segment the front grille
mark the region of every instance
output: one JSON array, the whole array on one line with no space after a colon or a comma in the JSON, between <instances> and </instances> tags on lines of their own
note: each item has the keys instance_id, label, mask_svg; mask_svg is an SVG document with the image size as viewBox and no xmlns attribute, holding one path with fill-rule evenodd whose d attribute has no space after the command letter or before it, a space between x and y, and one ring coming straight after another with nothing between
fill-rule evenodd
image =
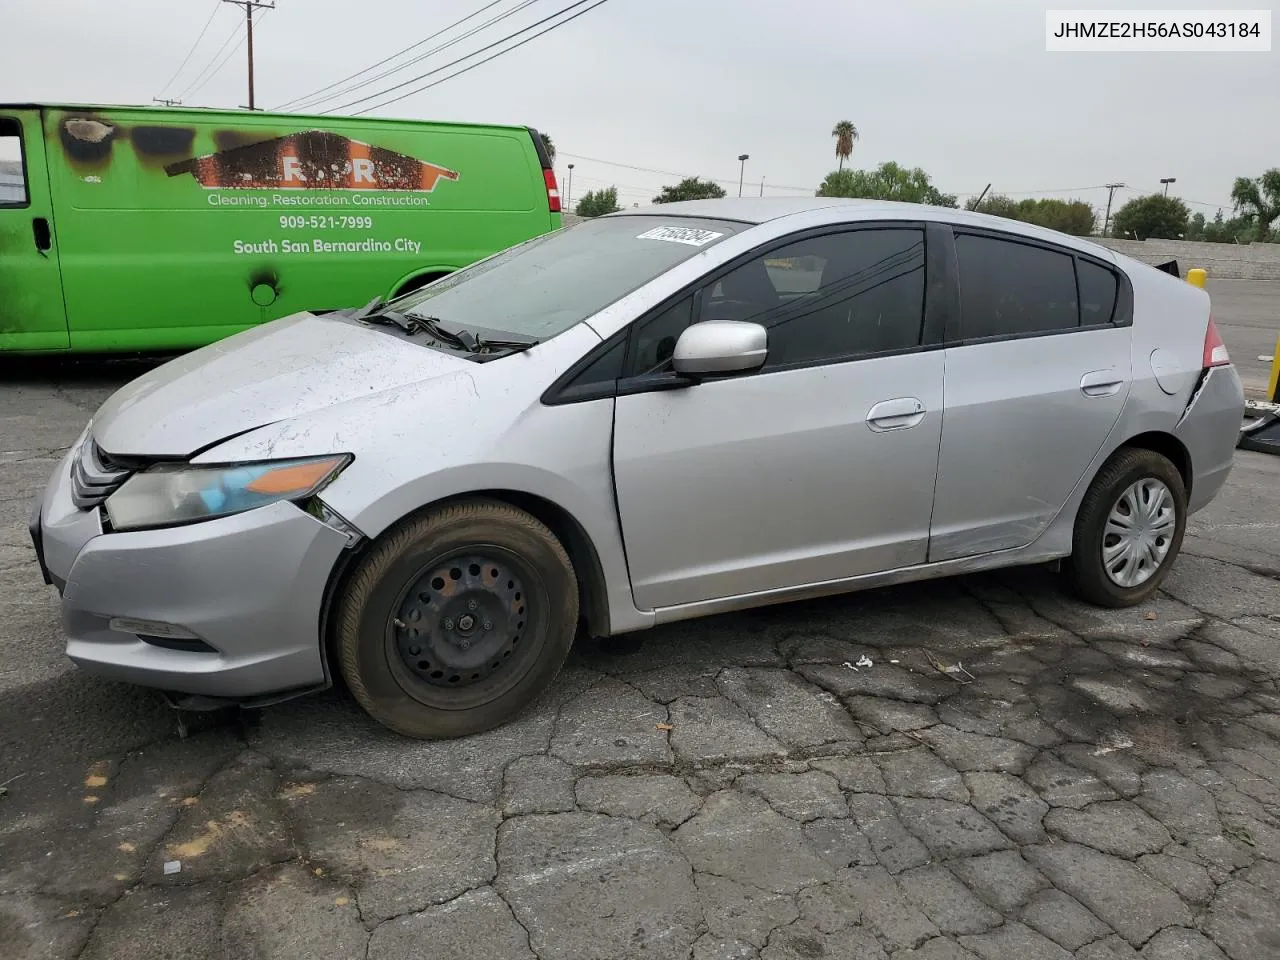
<instances>
[{"instance_id":1,"label":"front grille","mask_svg":"<svg viewBox=\"0 0 1280 960\"><path fill-rule=\"evenodd\" d=\"M72 464L71 477L71 496L74 504L83 511L97 508L130 477L136 468L103 452L90 436L85 440Z\"/></svg>"}]
</instances>

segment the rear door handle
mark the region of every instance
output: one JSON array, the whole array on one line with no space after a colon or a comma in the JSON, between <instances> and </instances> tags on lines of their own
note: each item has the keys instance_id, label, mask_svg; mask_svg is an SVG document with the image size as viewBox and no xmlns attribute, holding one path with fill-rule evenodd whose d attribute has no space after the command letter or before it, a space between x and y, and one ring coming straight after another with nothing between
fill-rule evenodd
<instances>
[{"instance_id":1,"label":"rear door handle","mask_svg":"<svg viewBox=\"0 0 1280 960\"><path fill-rule=\"evenodd\" d=\"M866 421L870 429L877 432L905 429L916 426L923 420L926 410L919 398L907 397L882 401L874 405L867 414Z\"/></svg>"},{"instance_id":2,"label":"rear door handle","mask_svg":"<svg viewBox=\"0 0 1280 960\"><path fill-rule=\"evenodd\" d=\"M41 254L45 254L51 249L52 243L51 228L48 220L43 217L37 217L32 219L33 235L36 248Z\"/></svg>"},{"instance_id":3,"label":"rear door handle","mask_svg":"<svg viewBox=\"0 0 1280 960\"><path fill-rule=\"evenodd\" d=\"M1087 372L1080 380L1080 390L1087 397L1103 397L1112 396L1119 392L1125 381L1124 376L1118 371L1114 369L1106 369Z\"/></svg>"}]
</instances>

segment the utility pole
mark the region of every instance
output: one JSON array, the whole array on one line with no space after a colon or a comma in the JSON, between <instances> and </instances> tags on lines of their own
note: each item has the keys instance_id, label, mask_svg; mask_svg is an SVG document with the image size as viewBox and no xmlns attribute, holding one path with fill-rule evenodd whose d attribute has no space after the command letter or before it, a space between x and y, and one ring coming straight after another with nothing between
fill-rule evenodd
<instances>
[{"instance_id":1,"label":"utility pole","mask_svg":"<svg viewBox=\"0 0 1280 960\"><path fill-rule=\"evenodd\" d=\"M1109 236L1109 222L1113 196L1116 189L1124 188L1126 184L1120 183L1111 183L1104 186L1109 190L1108 199L1104 224L1103 237Z\"/></svg>"},{"instance_id":2,"label":"utility pole","mask_svg":"<svg viewBox=\"0 0 1280 960\"><path fill-rule=\"evenodd\" d=\"M740 164L740 179L739 192L738 196L741 197L743 192L743 183L745 172L745 162L749 159L749 155L743 154L738 157Z\"/></svg>"},{"instance_id":3,"label":"utility pole","mask_svg":"<svg viewBox=\"0 0 1280 960\"><path fill-rule=\"evenodd\" d=\"M763 195L764 181L765 179L763 175L761 180L759 196L762 197Z\"/></svg>"},{"instance_id":4,"label":"utility pole","mask_svg":"<svg viewBox=\"0 0 1280 960\"><path fill-rule=\"evenodd\" d=\"M169 107L177 106L182 104L182 100L178 99L153 98L153 102L159 104Z\"/></svg>"},{"instance_id":5,"label":"utility pole","mask_svg":"<svg viewBox=\"0 0 1280 960\"><path fill-rule=\"evenodd\" d=\"M224 0L222 1L245 7L246 17L247 60L248 68L248 109L252 111L255 107L254 84L253 24L253 11L258 8L267 9L274 9L274 2L260 2L260 0Z\"/></svg>"}]
</instances>

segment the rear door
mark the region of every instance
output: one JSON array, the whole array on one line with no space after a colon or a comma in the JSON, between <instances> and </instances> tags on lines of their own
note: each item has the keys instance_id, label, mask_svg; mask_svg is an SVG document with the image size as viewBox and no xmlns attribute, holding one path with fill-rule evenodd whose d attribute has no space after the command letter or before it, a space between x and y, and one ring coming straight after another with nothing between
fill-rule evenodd
<instances>
[{"instance_id":1,"label":"rear door","mask_svg":"<svg viewBox=\"0 0 1280 960\"><path fill-rule=\"evenodd\" d=\"M40 111L0 109L0 350L47 350L68 348L69 340L56 233L47 171Z\"/></svg>"},{"instance_id":2,"label":"rear door","mask_svg":"<svg viewBox=\"0 0 1280 960\"><path fill-rule=\"evenodd\" d=\"M1066 249L1002 233L955 229L953 277L958 275L958 291L945 354L945 411L929 551L930 562L1019 547L1032 542L1059 512L1118 419L1131 385L1131 293L1119 273L1104 263Z\"/></svg>"},{"instance_id":3,"label":"rear door","mask_svg":"<svg viewBox=\"0 0 1280 960\"><path fill-rule=\"evenodd\" d=\"M638 324L629 346L630 377L620 382L615 410L614 477L635 601L646 610L846 578L921 563L925 560L941 424L942 360L940 324L928 324L925 229L920 224L894 223L811 236L759 252ZM768 359L758 372L681 386L668 365L676 340L688 324L710 319L752 320L768 329Z\"/></svg>"}]
</instances>

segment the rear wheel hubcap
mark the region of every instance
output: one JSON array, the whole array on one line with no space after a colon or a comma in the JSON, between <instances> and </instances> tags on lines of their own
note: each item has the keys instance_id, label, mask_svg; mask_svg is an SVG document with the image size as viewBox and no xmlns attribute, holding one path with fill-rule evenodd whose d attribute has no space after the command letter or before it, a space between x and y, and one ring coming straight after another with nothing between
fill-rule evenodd
<instances>
[{"instance_id":1,"label":"rear wheel hubcap","mask_svg":"<svg viewBox=\"0 0 1280 960\"><path fill-rule=\"evenodd\" d=\"M1133 588L1147 582L1158 570L1169 554L1178 520L1176 502L1167 485L1159 479L1148 477L1133 483L1122 492L1109 513L1105 525L1101 551L1104 569L1110 581L1123 588Z\"/></svg>"},{"instance_id":2,"label":"rear wheel hubcap","mask_svg":"<svg viewBox=\"0 0 1280 960\"><path fill-rule=\"evenodd\" d=\"M478 552L450 556L436 563L411 584L393 616L394 647L404 665L414 677L432 686L458 689L479 683L504 667L520 642L527 622L525 586L510 562Z\"/></svg>"}]
</instances>

